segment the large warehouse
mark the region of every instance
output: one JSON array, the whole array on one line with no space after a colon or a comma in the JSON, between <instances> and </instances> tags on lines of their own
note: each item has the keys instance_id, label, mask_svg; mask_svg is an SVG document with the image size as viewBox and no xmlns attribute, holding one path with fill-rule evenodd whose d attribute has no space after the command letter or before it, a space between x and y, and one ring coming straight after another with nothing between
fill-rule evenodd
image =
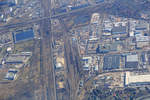
<instances>
[{"instance_id":1,"label":"large warehouse","mask_svg":"<svg viewBox=\"0 0 150 100\"><path fill-rule=\"evenodd\" d=\"M150 85L150 74L142 75L132 75L131 76L132 72L126 72L125 75L125 81L124 79L125 83L125 86L133 86L146 85Z\"/></svg>"}]
</instances>

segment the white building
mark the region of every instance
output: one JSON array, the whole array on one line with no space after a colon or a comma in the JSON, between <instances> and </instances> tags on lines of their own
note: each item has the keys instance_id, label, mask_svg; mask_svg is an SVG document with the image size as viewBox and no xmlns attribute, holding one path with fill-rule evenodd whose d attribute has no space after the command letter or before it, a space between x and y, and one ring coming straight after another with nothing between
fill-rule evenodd
<instances>
[{"instance_id":1,"label":"white building","mask_svg":"<svg viewBox=\"0 0 150 100\"><path fill-rule=\"evenodd\" d=\"M136 55L127 55L127 62L138 62L138 55L134 54Z\"/></svg>"},{"instance_id":2,"label":"white building","mask_svg":"<svg viewBox=\"0 0 150 100\"><path fill-rule=\"evenodd\" d=\"M91 24L98 24L99 23L100 15L99 13L94 13L92 16L91 20Z\"/></svg>"},{"instance_id":3,"label":"white building","mask_svg":"<svg viewBox=\"0 0 150 100\"><path fill-rule=\"evenodd\" d=\"M92 57L88 56L90 57L83 57L82 60L83 66L83 70L90 70L92 62Z\"/></svg>"},{"instance_id":4,"label":"white building","mask_svg":"<svg viewBox=\"0 0 150 100\"><path fill-rule=\"evenodd\" d=\"M134 86L145 85L150 84L150 74L144 75L132 75L132 72L126 72L125 75L125 85L129 86L133 86L134 84Z\"/></svg>"}]
</instances>

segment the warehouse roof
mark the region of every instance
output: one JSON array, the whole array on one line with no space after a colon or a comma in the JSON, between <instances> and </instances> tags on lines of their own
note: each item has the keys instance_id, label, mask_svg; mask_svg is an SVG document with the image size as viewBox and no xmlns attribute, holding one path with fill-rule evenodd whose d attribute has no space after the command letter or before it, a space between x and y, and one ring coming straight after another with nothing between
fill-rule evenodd
<instances>
[{"instance_id":1,"label":"warehouse roof","mask_svg":"<svg viewBox=\"0 0 150 100\"><path fill-rule=\"evenodd\" d=\"M126 85L135 83L139 83L150 82L150 74L144 75L131 75L131 72L126 72L126 83L125 81Z\"/></svg>"},{"instance_id":2,"label":"warehouse roof","mask_svg":"<svg viewBox=\"0 0 150 100\"><path fill-rule=\"evenodd\" d=\"M125 26L121 26L117 27L113 27L112 32L112 34L126 34L127 33L126 28Z\"/></svg>"},{"instance_id":3,"label":"warehouse roof","mask_svg":"<svg viewBox=\"0 0 150 100\"><path fill-rule=\"evenodd\" d=\"M134 54L136 55L127 55L127 62L138 62L138 55Z\"/></svg>"}]
</instances>

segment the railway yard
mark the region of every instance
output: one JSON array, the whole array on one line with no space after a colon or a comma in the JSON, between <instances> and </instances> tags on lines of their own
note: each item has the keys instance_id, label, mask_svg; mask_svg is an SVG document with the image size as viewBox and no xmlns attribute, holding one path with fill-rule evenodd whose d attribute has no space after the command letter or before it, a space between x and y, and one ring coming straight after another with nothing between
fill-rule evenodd
<instances>
[{"instance_id":1,"label":"railway yard","mask_svg":"<svg viewBox=\"0 0 150 100\"><path fill-rule=\"evenodd\" d=\"M0 12L3 14L0 14L0 90L5 90L0 92L0 100L107 100L131 100L149 97L150 87L150 23L148 13L142 12L140 18L135 18L119 15L121 13L113 14L106 10L108 10L116 4L118 0L71 0L62 2L61 0L32 0L34 1L26 0L14 0L5 2L2 0L0 3Z\"/></svg>"}]
</instances>

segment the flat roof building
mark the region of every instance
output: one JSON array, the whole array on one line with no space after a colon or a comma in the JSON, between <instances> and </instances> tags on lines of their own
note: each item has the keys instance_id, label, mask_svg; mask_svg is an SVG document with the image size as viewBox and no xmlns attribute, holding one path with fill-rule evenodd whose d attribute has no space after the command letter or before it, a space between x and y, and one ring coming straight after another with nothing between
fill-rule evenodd
<instances>
[{"instance_id":1,"label":"flat roof building","mask_svg":"<svg viewBox=\"0 0 150 100\"><path fill-rule=\"evenodd\" d=\"M125 61L130 62L138 62L138 56L136 55L127 55L127 60Z\"/></svg>"},{"instance_id":2,"label":"flat roof building","mask_svg":"<svg viewBox=\"0 0 150 100\"><path fill-rule=\"evenodd\" d=\"M120 55L110 55L108 56L104 56L103 70L107 70L118 69L120 66Z\"/></svg>"},{"instance_id":3,"label":"flat roof building","mask_svg":"<svg viewBox=\"0 0 150 100\"><path fill-rule=\"evenodd\" d=\"M118 34L126 34L127 33L127 29L126 26L120 26L118 27L113 27L112 32L112 34L115 34L113 35Z\"/></svg>"},{"instance_id":4,"label":"flat roof building","mask_svg":"<svg viewBox=\"0 0 150 100\"><path fill-rule=\"evenodd\" d=\"M5 79L10 80L15 80L16 78L16 73L12 72L8 72L5 77Z\"/></svg>"},{"instance_id":5,"label":"flat roof building","mask_svg":"<svg viewBox=\"0 0 150 100\"><path fill-rule=\"evenodd\" d=\"M15 33L13 33L14 37L14 41L15 43L26 40L33 39L34 37L34 33L33 29L30 29L26 30L22 30Z\"/></svg>"},{"instance_id":6,"label":"flat roof building","mask_svg":"<svg viewBox=\"0 0 150 100\"><path fill-rule=\"evenodd\" d=\"M100 14L99 13L95 13L92 15L91 22L93 24L98 24L100 18Z\"/></svg>"},{"instance_id":7,"label":"flat roof building","mask_svg":"<svg viewBox=\"0 0 150 100\"><path fill-rule=\"evenodd\" d=\"M125 68L137 68L138 64L138 55L136 54L132 55L127 55L126 57Z\"/></svg>"},{"instance_id":8,"label":"flat roof building","mask_svg":"<svg viewBox=\"0 0 150 100\"><path fill-rule=\"evenodd\" d=\"M131 75L131 72L126 72L125 75L125 85L128 86L135 86L146 85L150 85L150 74L144 75Z\"/></svg>"},{"instance_id":9,"label":"flat roof building","mask_svg":"<svg viewBox=\"0 0 150 100\"><path fill-rule=\"evenodd\" d=\"M90 66L91 67L90 65L92 64L92 57L88 56L86 57L84 57L82 58L83 70L90 70Z\"/></svg>"},{"instance_id":10,"label":"flat roof building","mask_svg":"<svg viewBox=\"0 0 150 100\"><path fill-rule=\"evenodd\" d=\"M5 60L5 64L22 64L28 61L32 54L31 52L21 52L23 53L14 54L10 54L7 56L6 56Z\"/></svg>"}]
</instances>

